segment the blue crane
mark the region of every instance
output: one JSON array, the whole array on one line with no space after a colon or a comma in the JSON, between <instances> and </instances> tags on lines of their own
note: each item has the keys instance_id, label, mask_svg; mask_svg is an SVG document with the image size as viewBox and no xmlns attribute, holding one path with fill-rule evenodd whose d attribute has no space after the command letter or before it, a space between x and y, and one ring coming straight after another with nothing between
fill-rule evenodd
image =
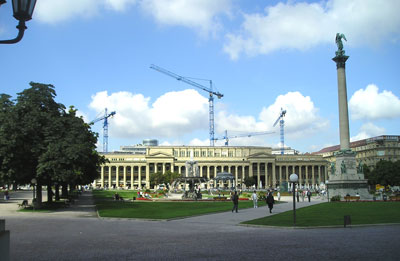
<instances>
[{"instance_id":1,"label":"blue crane","mask_svg":"<svg viewBox=\"0 0 400 261\"><path fill-rule=\"evenodd\" d=\"M281 111L279 116L275 123L274 122L273 127L275 127L279 120L280 126L280 137L281 149L281 153L283 156L284 152L284 120L283 118L286 114L286 110L283 110L281 107Z\"/></svg>"},{"instance_id":2,"label":"blue crane","mask_svg":"<svg viewBox=\"0 0 400 261\"><path fill-rule=\"evenodd\" d=\"M109 118L115 115L117 113L114 111L108 114L107 112L107 108L105 108L105 112L104 115L97 118L89 123L90 125L102 120L104 120L103 129L103 152L107 153L108 151L108 118Z\"/></svg>"},{"instance_id":3,"label":"blue crane","mask_svg":"<svg viewBox=\"0 0 400 261\"><path fill-rule=\"evenodd\" d=\"M250 137L259 135L263 135L275 133L273 132L267 131L261 132L253 132L242 134L232 135L228 136L228 132L229 131L225 130L225 133L223 137L215 138L214 139L215 141L220 140L225 140L225 146L228 146L229 144L229 139L235 138Z\"/></svg>"},{"instance_id":4,"label":"blue crane","mask_svg":"<svg viewBox=\"0 0 400 261\"><path fill-rule=\"evenodd\" d=\"M214 99L213 97L214 95L218 97L218 99L222 98L223 94L216 92L212 90L212 81L208 80L210 84L210 87L206 87L200 84L182 76L176 74L160 67L153 64L150 67L150 68L162 73L163 73L180 81L184 82L188 84L196 87L205 91L209 93L209 128L210 142L210 146L214 146L214 140L215 142L214 133Z\"/></svg>"}]
</instances>

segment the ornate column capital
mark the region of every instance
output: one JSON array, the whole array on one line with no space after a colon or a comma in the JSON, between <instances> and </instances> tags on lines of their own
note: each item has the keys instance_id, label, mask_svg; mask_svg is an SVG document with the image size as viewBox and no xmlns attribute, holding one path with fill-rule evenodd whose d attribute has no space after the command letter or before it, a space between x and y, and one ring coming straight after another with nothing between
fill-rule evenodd
<instances>
[{"instance_id":1,"label":"ornate column capital","mask_svg":"<svg viewBox=\"0 0 400 261\"><path fill-rule=\"evenodd\" d=\"M331 59L336 62L337 69L341 68L345 68L345 64L347 60L350 57L348 56L347 56L341 53L337 53L336 51L336 56L333 58Z\"/></svg>"}]
</instances>

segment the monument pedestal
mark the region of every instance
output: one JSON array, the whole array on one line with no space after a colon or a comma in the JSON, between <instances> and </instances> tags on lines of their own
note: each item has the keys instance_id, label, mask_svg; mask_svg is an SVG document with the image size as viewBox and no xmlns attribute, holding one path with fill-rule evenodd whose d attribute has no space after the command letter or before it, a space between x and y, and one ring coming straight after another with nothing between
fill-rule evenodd
<instances>
[{"instance_id":1,"label":"monument pedestal","mask_svg":"<svg viewBox=\"0 0 400 261\"><path fill-rule=\"evenodd\" d=\"M357 166L355 158L356 154L350 150L343 150L336 153L336 158L335 171L331 175L329 181L329 191L330 197L340 195L342 199L347 195L354 196L359 195L361 200L372 199L372 197L368 191L368 185L367 181L364 177L364 175Z\"/></svg>"}]
</instances>

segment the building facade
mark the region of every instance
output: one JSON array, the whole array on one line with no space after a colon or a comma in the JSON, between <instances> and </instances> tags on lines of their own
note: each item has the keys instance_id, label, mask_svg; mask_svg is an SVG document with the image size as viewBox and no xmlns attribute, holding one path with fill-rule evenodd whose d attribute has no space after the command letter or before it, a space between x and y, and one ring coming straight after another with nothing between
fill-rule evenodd
<instances>
[{"instance_id":1,"label":"building facade","mask_svg":"<svg viewBox=\"0 0 400 261\"><path fill-rule=\"evenodd\" d=\"M396 135L384 135L352 142L350 143L350 147L352 151L356 152L356 160L357 166L360 164L365 164L371 169L373 169L377 162L381 160L395 161L400 160L400 136ZM315 155L321 155L325 159L330 162L335 162L335 153L340 150L340 145L325 148L320 151L313 153ZM329 166L329 172L330 174L331 170Z\"/></svg>"},{"instance_id":2,"label":"building facade","mask_svg":"<svg viewBox=\"0 0 400 261\"><path fill-rule=\"evenodd\" d=\"M201 146L131 146L123 146L121 151L103 154L108 162L101 167L99 179L95 181L95 186L103 188L116 188L135 189L150 188L150 174L159 172L164 173L168 171L179 173L184 176L186 172L185 167L186 162L191 160L191 155L198 164L200 176L212 180L219 172L228 172L234 174L237 186L242 187L245 177L256 177L258 187L263 188L268 187L275 188L287 184L290 174L295 173L299 175L299 183L301 187L316 188L327 179L327 170L329 162L320 155L301 154L293 155L273 155L270 147L230 146L219 147ZM210 187L217 186L212 181L206 185Z\"/></svg>"}]
</instances>

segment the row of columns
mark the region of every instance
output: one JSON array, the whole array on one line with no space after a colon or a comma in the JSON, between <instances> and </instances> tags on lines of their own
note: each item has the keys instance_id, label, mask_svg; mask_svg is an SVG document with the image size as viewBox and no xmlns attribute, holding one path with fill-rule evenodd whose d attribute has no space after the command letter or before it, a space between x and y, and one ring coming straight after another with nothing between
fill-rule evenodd
<instances>
[{"instance_id":1,"label":"row of columns","mask_svg":"<svg viewBox=\"0 0 400 261\"><path fill-rule=\"evenodd\" d=\"M213 177L216 177L218 168L222 172L227 168L227 172L234 173L237 184L242 183L246 175L252 177L255 173L257 176L257 186L258 188L261 180L261 166L264 165L264 176L263 187L267 186L274 187L284 181L288 182L290 174L295 173L299 175L299 184L305 184L315 186L316 184L316 177L318 177L319 182L327 180L326 166L323 164L300 164L286 165L280 164L278 165L273 162L250 162L252 163L242 164L199 164L200 173L200 177L205 177L204 168L206 172L207 179L211 179L211 170L213 167ZM101 174L100 185L103 189L105 186L105 167L108 167L108 185L109 187L113 185L114 180L117 187L120 185L119 175L120 173L120 167L123 167L123 174L122 181L125 188L127 187L127 168L130 167L130 180L131 188L135 183L140 188L142 188L142 182L144 182L146 187L150 188L150 163L146 164L134 165L106 165L101 167ZM174 171L176 166L179 174L184 173L185 164L161 163L151 163L154 164L154 173L158 173L158 164L162 165L161 169L164 174L167 169L167 164L171 165L170 166L169 170ZM115 180L112 179L112 167L116 168ZM137 176L138 176L137 180L134 180L134 168L138 168ZM142 168L145 168L145 180L142 180ZM277 178L276 168L278 168L278 176ZM241 175L239 179L239 170L241 170ZM311 168L311 173L308 172L310 166ZM305 173L301 170L305 167ZM315 169L317 166L317 173L315 173ZM311 184L310 184L309 180L311 176ZM282 177L284 173L286 177ZM288 172L291 168L291 173Z\"/></svg>"}]
</instances>

